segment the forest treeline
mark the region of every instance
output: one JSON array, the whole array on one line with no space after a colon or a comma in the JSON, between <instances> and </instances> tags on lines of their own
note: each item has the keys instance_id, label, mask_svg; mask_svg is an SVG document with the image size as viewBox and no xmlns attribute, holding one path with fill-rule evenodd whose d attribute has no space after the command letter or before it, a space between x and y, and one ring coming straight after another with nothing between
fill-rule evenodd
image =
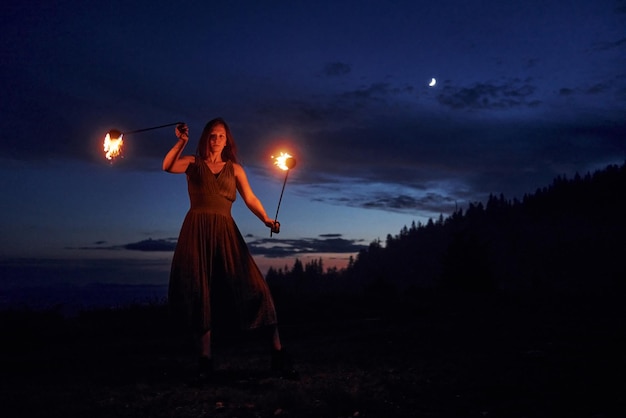
<instances>
[{"instance_id":1,"label":"forest treeline","mask_svg":"<svg viewBox=\"0 0 626 418\"><path fill-rule=\"evenodd\" d=\"M459 291L483 292L497 290L610 292L626 289L626 164L611 165L602 170L582 176L578 174L572 178L558 177L549 185L519 199L508 200L504 195L491 195L486 202L477 202L448 216L406 226L395 236L388 235L384 243L380 239L370 243L368 248L360 251L345 269L324 269L322 258L305 264L297 259L291 269L270 269L267 274L268 282L279 289L329 293L349 289L360 289L377 295L402 292L410 289L437 288Z\"/></svg>"}]
</instances>

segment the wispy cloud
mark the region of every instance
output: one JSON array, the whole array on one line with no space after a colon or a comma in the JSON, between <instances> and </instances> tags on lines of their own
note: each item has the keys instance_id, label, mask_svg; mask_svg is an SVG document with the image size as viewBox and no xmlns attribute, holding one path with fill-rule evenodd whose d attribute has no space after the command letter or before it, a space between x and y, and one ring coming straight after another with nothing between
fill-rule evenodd
<instances>
[{"instance_id":1,"label":"wispy cloud","mask_svg":"<svg viewBox=\"0 0 626 418\"><path fill-rule=\"evenodd\" d=\"M349 74L351 71L351 67L349 64L342 62L332 62L327 64L324 68L324 75L333 77L340 76Z\"/></svg>"},{"instance_id":2,"label":"wispy cloud","mask_svg":"<svg viewBox=\"0 0 626 418\"><path fill-rule=\"evenodd\" d=\"M66 249L93 250L101 250L114 251L125 250L149 252L170 252L175 250L177 239L175 238L168 238L164 239L149 239L131 243L110 245L105 241L98 241L93 244L95 245L84 246L75 248L73 247L66 247Z\"/></svg>"},{"instance_id":3,"label":"wispy cloud","mask_svg":"<svg viewBox=\"0 0 626 418\"><path fill-rule=\"evenodd\" d=\"M537 88L531 84L529 80L524 81L520 80L513 80L504 84L478 83L470 87L460 87L445 86L438 98L439 103L453 109L483 109L500 110L511 109L521 107L535 107L540 105L541 101L533 96Z\"/></svg>"},{"instance_id":4,"label":"wispy cloud","mask_svg":"<svg viewBox=\"0 0 626 418\"><path fill-rule=\"evenodd\" d=\"M626 38L622 38L616 41L608 42L596 43L594 46L596 50L603 51L611 50L614 49L618 49L626 46ZM624 8L626 9L626 5Z\"/></svg>"},{"instance_id":5,"label":"wispy cloud","mask_svg":"<svg viewBox=\"0 0 626 418\"><path fill-rule=\"evenodd\" d=\"M368 246L364 240L343 238L341 234L324 234L314 238L288 239L280 239L258 238L248 235L248 246L252 254L265 256L270 258L296 256L296 255L322 253L354 253ZM149 252L174 252L177 240L172 238L164 239L149 239L131 243L115 245L108 245L103 241L99 241L100 244L66 249L117 251L123 250Z\"/></svg>"},{"instance_id":6,"label":"wispy cloud","mask_svg":"<svg viewBox=\"0 0 626 418\"><path fill-rule=\"evenodd\" d=\"M264 238L254 240L248 243L251 252L256 255L261 255L270 258L277 258L320 253L355 253L367 247L369 243L359 240L342 238L341 234L326 234L313 238L289 239L281 239L280 241Z\"/></svg>"}]
</instances>

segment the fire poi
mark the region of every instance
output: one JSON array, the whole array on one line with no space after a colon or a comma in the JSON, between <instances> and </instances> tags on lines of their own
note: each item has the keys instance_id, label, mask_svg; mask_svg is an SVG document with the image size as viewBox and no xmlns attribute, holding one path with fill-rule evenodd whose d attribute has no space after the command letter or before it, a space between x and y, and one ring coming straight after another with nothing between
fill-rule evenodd
<instances>
[{"instance_id":1,"label":"fire poi","mask_svg":"<svg viewBox=\"0 0 626 418\"><path fill-rule=\"evenodd\" d=\"M103 143L103 147L106 159L112 161L116 158L122 155L123 147L123 139L124 135L133 134L177 125L185 122L176 122L157 126L124 132L114 129L109 130L106 135ZM277 233L280 231L280 225L277 220L286 184L290 170L295 167L296 161L294 157L287 153L281 152L278 157L270 157L275 160L273 164L285 172L285 175L274 220L278 224ZM270 232L270 237L273 235L273 228Z\"/></svg>"},{"instance_id":2,"label":"fire poi","mask_svg":"<svg viewBox=\"0 0 626 418\"><path fill-rule=\"evenodd\" d=\"M283 184L277 208L274 221L278 223L277 219L283 195L290 170L294 168L296 164L296 161L294 157L287 153L282 152L278 157L271 156L275 160L274 165L281 169L285 171L285 175ZM280 228L280 224L278 224L277 233L279 232ZM270 238L272 235L274 230L270 230Z\"/></svg>"},{"instance_id":3,"label":"fire poi","mask_svg":"<svg viewBox=\"0 0 626 418\"><path fill-rule=\"evenodd\" d=\"M114 129L110 130L106 135L104 141L103 146L106 158L111 161L117 157L121 156L123 148L123 136L125 135L158 129L167 127L177 125L184 122L176 122L163 125L140 129L126 132L122 132L118 130Z\"/></svg>"}]
</instances>

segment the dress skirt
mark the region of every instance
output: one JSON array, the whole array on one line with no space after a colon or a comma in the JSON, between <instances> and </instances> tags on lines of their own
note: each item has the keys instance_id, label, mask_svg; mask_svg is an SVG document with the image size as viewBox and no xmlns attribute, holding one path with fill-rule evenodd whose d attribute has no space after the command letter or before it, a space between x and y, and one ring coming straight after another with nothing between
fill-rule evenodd
<instances>
[{"instance_id":1,"label":"dress skirt","mask_svg":"<svg viewBox=\"0 0 626 418\"><path fill-rule=\"evenodd\" d=\"M214 175L202 161L189 167L187 173L191 207L184 219L172 261L169 285L168 302L175 317L192 330L201 333L211 330L215 321L229 323L236 322L241 329L252 329L275 324L277 320L274 303L268 286L253 258L230 212L235 193L234 171L231 163L227 163L218 176Z\"/></svg>"}]
</instances>

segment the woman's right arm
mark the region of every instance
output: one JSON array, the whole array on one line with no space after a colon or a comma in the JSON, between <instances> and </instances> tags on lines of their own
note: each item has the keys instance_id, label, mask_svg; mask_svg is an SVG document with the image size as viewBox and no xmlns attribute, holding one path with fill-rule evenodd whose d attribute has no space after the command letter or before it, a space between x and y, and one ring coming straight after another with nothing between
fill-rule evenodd
<instances>
[{"instance_id":1,"label":"woman's right arm","mask_svg":"<svg viewBox=\"0 0 626 418\"><path fill-rule=\"evenodd\" d=\"M163 170L172 173L180 174L181 173L185 173L189 164L195 162L195 157L190 155L182 155L183 150L188 141L188 129L186 124L178 124L176 128L175 132L178 139L177 143L169 150L164 159L162 164Z\"/></svg>"}]
</instances>

